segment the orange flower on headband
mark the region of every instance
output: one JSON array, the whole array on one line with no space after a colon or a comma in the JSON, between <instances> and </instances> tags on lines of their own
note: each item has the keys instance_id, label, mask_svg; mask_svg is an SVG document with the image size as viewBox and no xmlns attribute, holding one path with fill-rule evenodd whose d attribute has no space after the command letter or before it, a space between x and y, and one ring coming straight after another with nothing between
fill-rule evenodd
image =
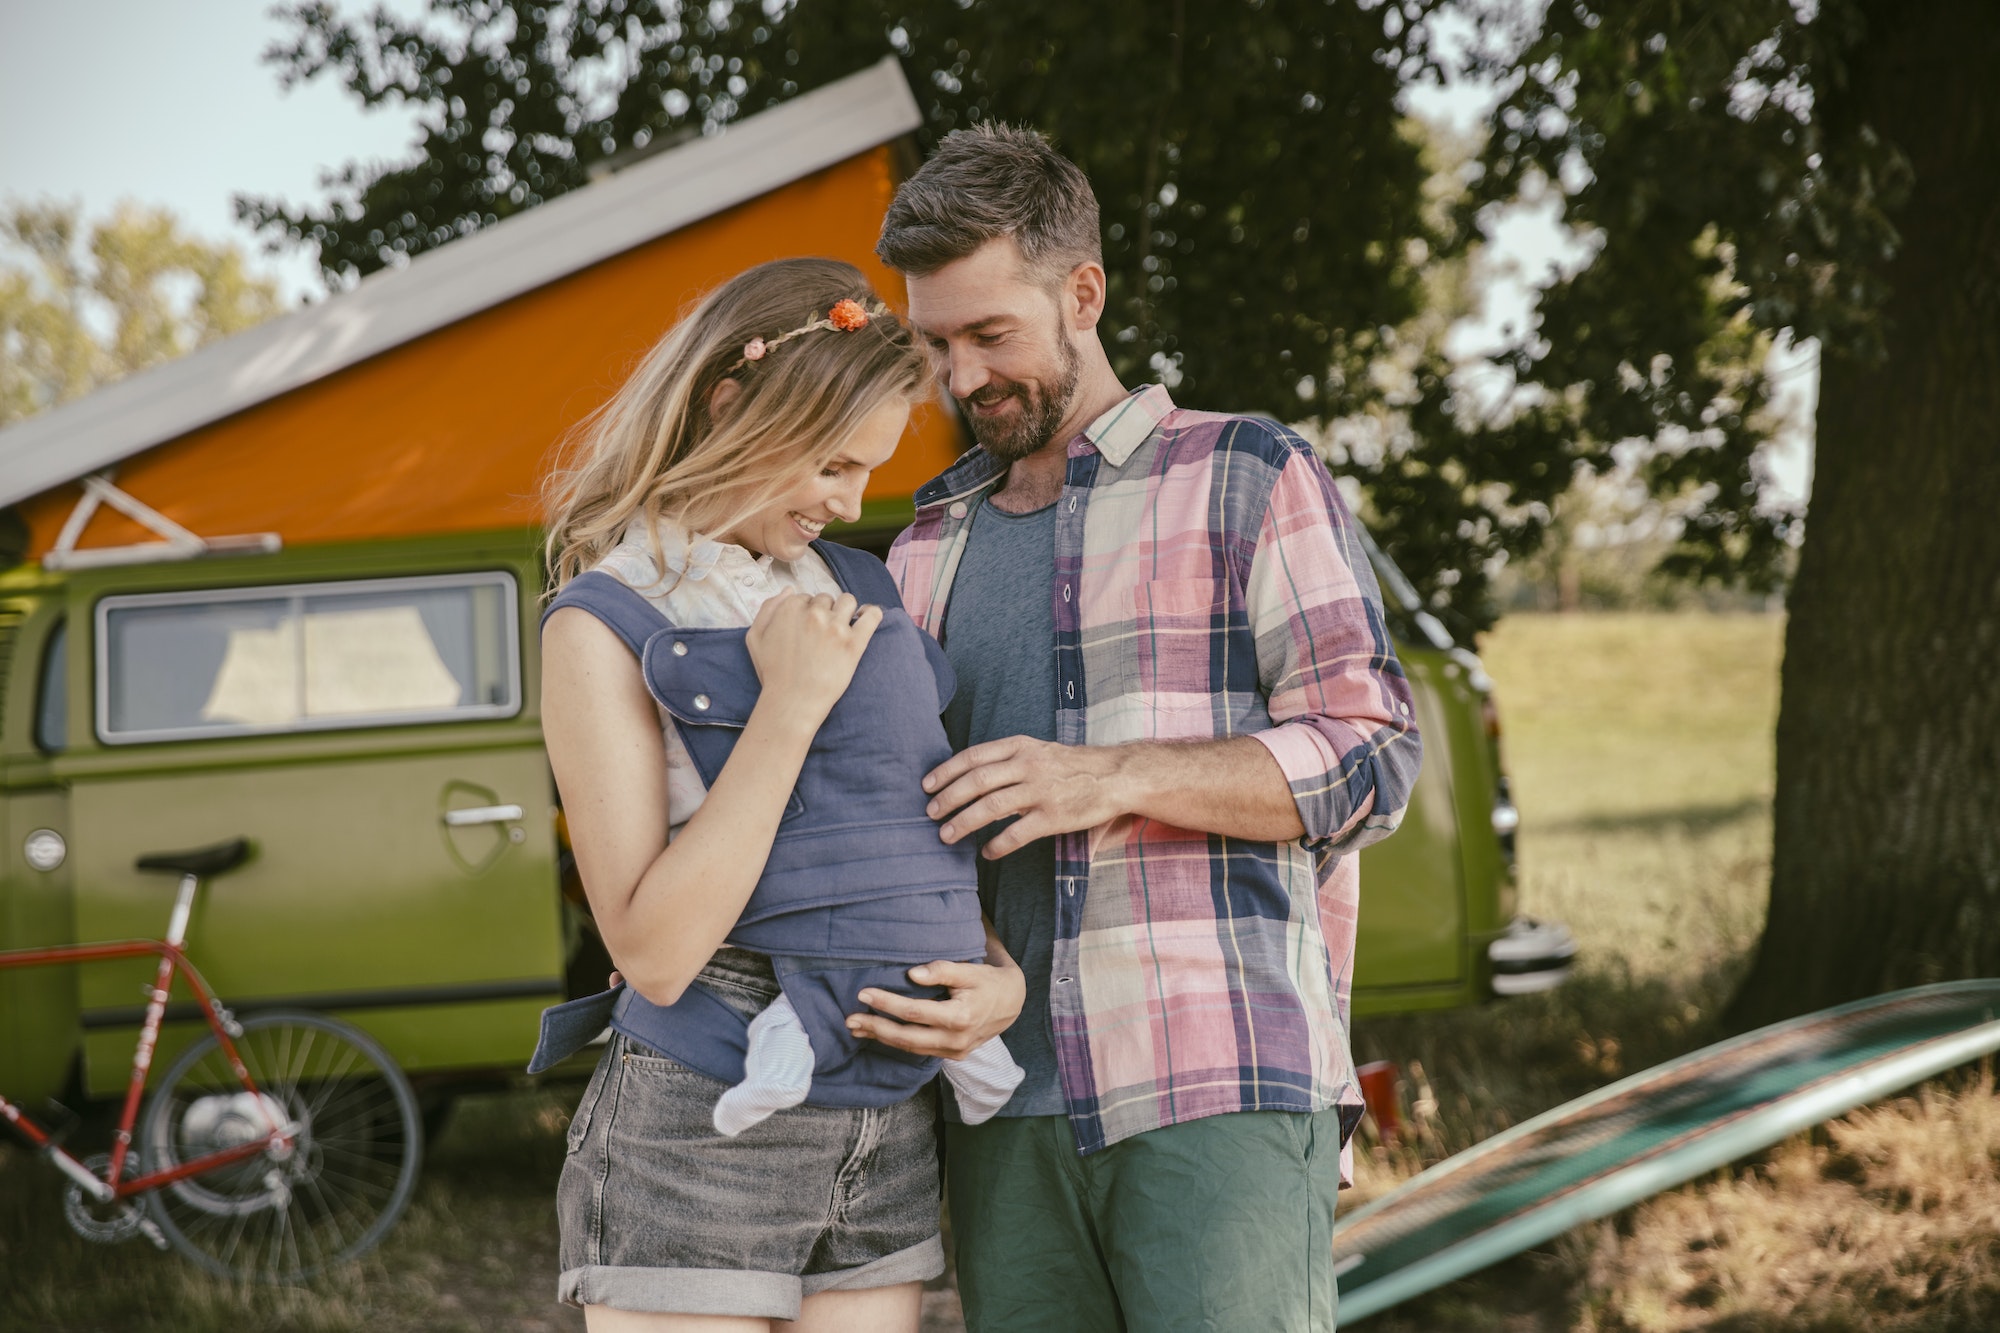
<instances>
[{"instance_id":1,"label":"orange flower on headband","mask_svg":"<svg viewBox=\"0 0 2000 1333\"><path fill-rule=\"evenodd\" d=\"M753 337L743 345L741 357L727 369L726 374L732 374L748 365L762 360L780 345L792 339L817 330L855 331L868 326L875 315L888 313L887 308L876 303L872 309L851 297L835 302L826 316L813 319L798 328L769 338Z\"/></svg>"}]
</instances>

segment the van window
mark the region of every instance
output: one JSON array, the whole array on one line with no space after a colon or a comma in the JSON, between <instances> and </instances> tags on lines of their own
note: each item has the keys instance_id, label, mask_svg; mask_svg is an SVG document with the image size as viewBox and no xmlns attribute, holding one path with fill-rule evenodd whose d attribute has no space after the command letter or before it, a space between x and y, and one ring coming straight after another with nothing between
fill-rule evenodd
<instances>
[{"instance_id":1,"label":"van window","mask_svg":"<svg viewBox=\"0 0 2000 1333\"><path fill-rule=\"evenodd\" d=\"M107 744L512 716L520 707L516 584L506 572L104 598L97 607L97 731Z\"/></svg>"},{"instance_id":2,"label":"van window","mask_svg":"<svg viewBox=\"0 0 2000 1333\"><path fill-rule=\"evenodd\" d=\"M39 679L34 730L35 743L44 753L55 754L66 748L68 699L67 684L66 621L57 621L45 644Z\"/></svg>"}]
</instances>

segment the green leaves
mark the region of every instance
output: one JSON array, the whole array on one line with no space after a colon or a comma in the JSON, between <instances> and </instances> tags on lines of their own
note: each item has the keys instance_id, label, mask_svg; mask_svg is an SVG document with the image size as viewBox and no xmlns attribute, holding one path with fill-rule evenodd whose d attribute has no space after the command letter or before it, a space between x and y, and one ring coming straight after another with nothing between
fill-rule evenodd
<instances>
[{"instance_id":1,"label":"green leaves","mask_svg":"<svg viewBox=\"0 0 2000 1333\"><path fill-rule=\"evenodd\" d=\"M164 362L280 312L275 285L248 272L242 253L233 246L208 244L186 233L170 213L124 205L108 219L86 229L74 205L13 204L0 210L0 427L69 400L130 373Z\"/></svg>"},{"instance_id":2,"label":"green leaves","mask_svg":"<svg viewBox=\"0 0 2000 1333\"><path fill-rule=\"evenodd\" d=\"M1397 111L1404 86L1439 75L1440 0L1105 0L1087 7L1051 0L434 0L421 18L298 3L285 12L290 34L267 53L285 82L336 76L363 102L418 101L424 128L409 162L347 166L318 206L239 199L240 214L277 235L316 245L330 284L344 284L565 192L668 136L702 133L897 53L925 114L923 144L985 117L1035 124L1084 167L1100 196L1111 301L1102 332L1121 376L1165 381L1190 406L1263 413L1321 431L1334 467L1359 482L1372 524L1440 614L1461 633L1491 623L1488 573L1540 544L1552 507L1576 475L1626 468L1687 523L1668 565L1688 577L1769 584L1783 575L1798 519L1759 502L1755 457L1771 428L1761 367L1775 329L1864 351L1878 340L1876 260L1897 240L1889 218L1904 179L1900 156L1861 125L1820 125L1812 110L1861 32L1850 0L1826 0L1811 14L1786 0L1647 0L1599 9L1563 0L1541 13L1508 0L1469 0L1454 12L1473 23L1469 76L1505 89L1481 145L1448 148ZM1449 321L1475 308L1481 212L1555 188L1569 226L1602 239L1595 261L1542 293L1537 323L1474 377L1446 352Z\"/></svg>"}]
</instances>

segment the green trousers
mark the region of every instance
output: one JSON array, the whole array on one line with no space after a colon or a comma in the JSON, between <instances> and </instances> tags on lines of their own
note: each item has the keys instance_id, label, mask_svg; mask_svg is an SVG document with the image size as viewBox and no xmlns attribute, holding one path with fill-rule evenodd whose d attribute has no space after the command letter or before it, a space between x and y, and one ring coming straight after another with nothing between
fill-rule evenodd
<instances>
[{"instance_id":1,"label":"green trousers","mask_svg":"<svg viewBox=\"0 0 2000 1333\"><path fill-rule=\"evenodd\" d=\"M1154 1130L1079 1157L1066 1116L998 1118L979 1126L947 1125L945 1164L959 1287L970 1333L1328 1333L1335 1328L1336 1286L1332 1270L1331 1233L1339 1184L1340 1113L1249 1112L1219 1115Z\"/></svg>"}]
</instances>

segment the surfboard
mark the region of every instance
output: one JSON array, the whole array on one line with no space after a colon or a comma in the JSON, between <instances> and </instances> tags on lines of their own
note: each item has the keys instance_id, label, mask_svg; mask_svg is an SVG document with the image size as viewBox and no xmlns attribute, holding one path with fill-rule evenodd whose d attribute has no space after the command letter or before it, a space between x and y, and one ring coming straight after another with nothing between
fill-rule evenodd
<instances>
[{"instance_id":1,"label":"surfboard","mask_svg":"<svg viewBox=\"0 0 2000 1333\"><path fill-rule=\"evenodd\" d=\"M1917 987L1857 1001L1754 1031L1646 1070L1534 1118L1433 1167L1336 1224L1333 1239L1341 1322L1344 1326L1542 1243L1579 1224L1604 1216L1862 1105L2000 1048L2000 978Z\"/></svg>"}]
</instances>

